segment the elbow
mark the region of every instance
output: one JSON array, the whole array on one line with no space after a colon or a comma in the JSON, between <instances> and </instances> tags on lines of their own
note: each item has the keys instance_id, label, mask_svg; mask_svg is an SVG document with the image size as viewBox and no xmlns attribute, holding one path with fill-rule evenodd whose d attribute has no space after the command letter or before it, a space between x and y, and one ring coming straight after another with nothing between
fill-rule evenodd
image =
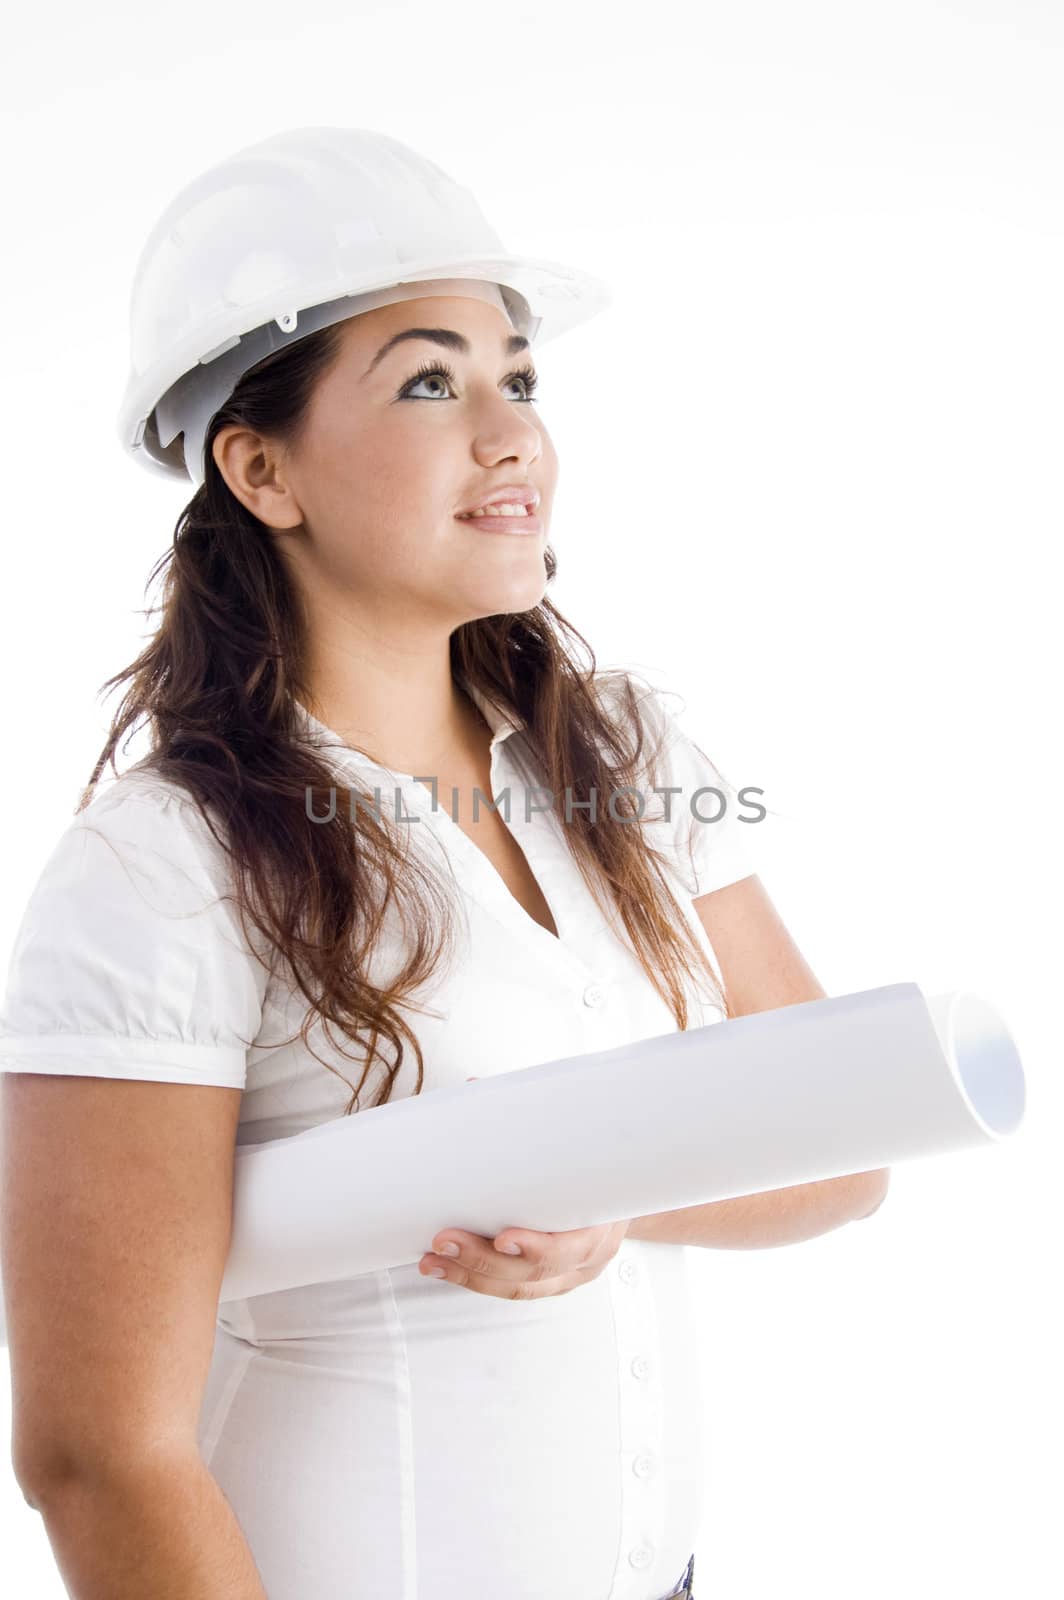
<instances>
[{"instance_id":1,"label":"elbow","mask_svg":"<svg viewBox=\"0 0 1064 1600\"><path fill-rule=\"evenodd\" d=\"M31 1443L18 1445L12 1452L11 1459L13 1475L26 1503L33 1509L41 1511L44 1502L52 1498L54 1494L79 1476L72 1454L57 1449Z\"/></svg>"},{"instance_id":2,"label":"elbow","mask_svg":"<svg viewBox=\"0 0 1064 1600\"><path fill-rule=\"evenodd\" d=\"M80 1500L88 1495L104 1502L131 1502L145 1486L161 1481L171 1483L187 1466L197 1470L203 1463L196 1447L175 1441L167 1448L156 1435L137 1444L126 1440L93 1451L53 1450L46 1454L12 1459L16 1481L27 1504L46 1518L54 1507L63 1505L72 1493Z\"/></svg>"},{"instance_id":3,"label":"elbow","mask_svg":"<svg viewBox=\"0 0 1064 1600\"><path fill-rule=\"evenodd\" d=\"M140 1430L116 1426L113 1411L110 1429L104 1416L95 1411L91 1419L82 1421L77 1438L70 1432L38 1429L33 1433L20 1435L13 1443L11 1462L17 1484L28 1504L38 1510L64 1494L69 1487L102 1486L119 1484L130 1475L138 1476L157 1451L159 1434L144 1439Z\"/></svg>"}]
</instances>

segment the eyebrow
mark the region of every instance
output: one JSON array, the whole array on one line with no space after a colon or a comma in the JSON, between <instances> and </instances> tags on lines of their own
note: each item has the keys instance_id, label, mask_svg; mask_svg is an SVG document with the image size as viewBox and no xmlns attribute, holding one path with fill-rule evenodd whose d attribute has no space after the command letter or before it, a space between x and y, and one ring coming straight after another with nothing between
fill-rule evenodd
<instances>
[{"instance_id":1,"label":"eyebrow","mask_svg":"<svg viewBox=\"0 0 1064 1600\"><path fill-rule=\"evenodd\" d=\"M363 380L369 376L387 353L399 343L409 340L424 340L433 342L447 349L466 355L471 352L471 343L465 335L455 330L444 328L408 328L391 337L379 350L363 376ZM530 347L529 340L523 335L515 334L503 339L503 355L510 356Z\"/></svg>"}]
</instances>

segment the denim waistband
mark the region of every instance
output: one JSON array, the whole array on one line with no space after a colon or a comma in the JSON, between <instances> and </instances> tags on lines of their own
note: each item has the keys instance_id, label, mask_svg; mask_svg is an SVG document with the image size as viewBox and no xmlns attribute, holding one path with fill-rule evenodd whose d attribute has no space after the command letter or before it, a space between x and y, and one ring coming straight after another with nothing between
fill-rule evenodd
<instances>
[{"instance_id":1,"label":"denim waistband","mask_svg":"<svg viewBox=\"0 0 1064 1600\"><path fill-rule=\"evenodd\" d=\"M663 1600L694 1600L693 1580L695 1559L693 1553L678 1587L674 1588Z\"/></svg>"}]
</instances>

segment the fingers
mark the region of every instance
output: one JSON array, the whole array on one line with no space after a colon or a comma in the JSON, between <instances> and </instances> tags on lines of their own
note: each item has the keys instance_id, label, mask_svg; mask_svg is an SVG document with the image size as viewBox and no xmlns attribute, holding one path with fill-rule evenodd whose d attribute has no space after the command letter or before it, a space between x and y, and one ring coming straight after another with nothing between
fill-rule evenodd
<instances>
[{"instance_id":1,"label":"fingers","mask_svg":"<svg viewBox=\"0 0 1064 1600\"><path fill-rule=\"evenodd\" d=\"M498 1235L495 1241L451 1227L436 1237L433 1248L419 1262L419 1271L426 1276L438 1268L447 1280L461 1285L514 1298L564 1292L600 1272L616 1253L628 1225L623 1223L603 1225L553 1234L514 1230ZM498 1247L512 1241L520 1244L521 1255L508 1255ZM448 1257L441 1248L448 1240L458 1246L458 1254ZM513 1293L523 1285L524 1292Z\"/></svg>"},{"instance_id":2,"label":"fingers","mask_svg":"<svg viewBox=\"0 0 1064 1600\"><path fill-rule=\"evenodd\" d=\"M540 1268L526 1266L520 1276L502 1275L495 1269L488 1273L449 1259L427 1256L422 1266L421 1271L427 1276L430 1264L442 1266L442 1276L436 1281L445 1282L492 1297L518 1301L523 1301L568 1293L573 1289L582 1285L602 1270L602 1264L597 1264L589 1270L572 1272L566 1276L544 1277Z\"/></svg>"},{"instance_id":3,"label":"fingers","mask_svg":"<svg viewBox=\"0 0 1064 1600\"><path fill-rule=\"evenodd\" d=\"M426 1272L432 1267L443 1267L451 1281L464 1281L463 1274L497 1279L502 1282L521 1282L530 1278L541 1280L547 1275L545 1263L531 1260L524 1254L512 1255L497 1250L490 1239L451 1228L434 1240L434 1250L423 1257L420 1266ZM442 1247L447 1241L458 1245L458 1254L451 1256L444 1253Z\"/></svg>"},{"instance_id":4,"label":"fingers","mask_svg":"<svg viewBox=\"0 0 1064 1600\"><path fill-rule=\"evenodd\" d=\"M496 1243L514 1241L520 1245L525 1256L532 1262L539 1262L547 1272L559 1275L612 1259L624 1234L617 1235L618 1224L605 1224L555 1233L525 1233L519 1230L510 1230L498 1236ZM625 1233L628 1224L620 1224Z\"/></svg>"}]
</instances>

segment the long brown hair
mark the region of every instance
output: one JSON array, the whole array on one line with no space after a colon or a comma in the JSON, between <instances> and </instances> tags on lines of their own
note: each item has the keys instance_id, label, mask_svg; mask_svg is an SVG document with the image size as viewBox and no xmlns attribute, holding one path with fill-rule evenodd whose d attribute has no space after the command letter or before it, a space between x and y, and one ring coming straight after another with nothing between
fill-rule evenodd
<instances>
[{"instance_id":1,"label":"long brown hair","mask_svg":"<svg viewBox=\"0 0 1064 1600\"><path fill-rule=\"evenodd\" d=\"M313 1054L307 1031L319 1016L331 1044L363 1070L347 1108L352 1111L376 1059L385 1069L384 1091L374 1104L387 1102L408 1041L418 1061L417 1094L424 1083L422 1048L399 1008L419 1009L409 995L430 977L450 941L447 897L371 804L357 803L307 737L299 708L310 703L304 653L306 623L298 588L266 527L232 494L213 458L212 443L219 429L234 423L297 446L315 385L340 352L340 326L332 325L275 352L248 371L209 425L205 445L205 478L177 520L172 544L149 575L148 585L163 571L160 623L144 652L100 689L129 682L77 811L87 806L102 772L125 735L144 719L150 727L150 753L136 764L187 790L231 862L235 900L246 937L254 927L309 1004L299 1035ZM634 953L683 1031L689 1015L684 978L700 979L727 1015L726 995L671 890L642 826L599 826L579 802L658 777L656 748L644 768L646 735L633 674L620 674L623 708L619 716L595 693L595 656L589 644L545 597L530 611L479 618L456 628L450 640L452 674L516 711L543 783L551 790L575 863L601 909L622 927ZM368 965L389 902L397 907L405 933L406 964L386 989L369 982ZM323 789L350 825L308 825L311 797ZM613 806L621 817L640 814L621 792ZM556 557L549 544L544 552L548 584L555 576ZM588 652L589 668L578 665L577 642Z\"/></svg>"}]
</instances>

